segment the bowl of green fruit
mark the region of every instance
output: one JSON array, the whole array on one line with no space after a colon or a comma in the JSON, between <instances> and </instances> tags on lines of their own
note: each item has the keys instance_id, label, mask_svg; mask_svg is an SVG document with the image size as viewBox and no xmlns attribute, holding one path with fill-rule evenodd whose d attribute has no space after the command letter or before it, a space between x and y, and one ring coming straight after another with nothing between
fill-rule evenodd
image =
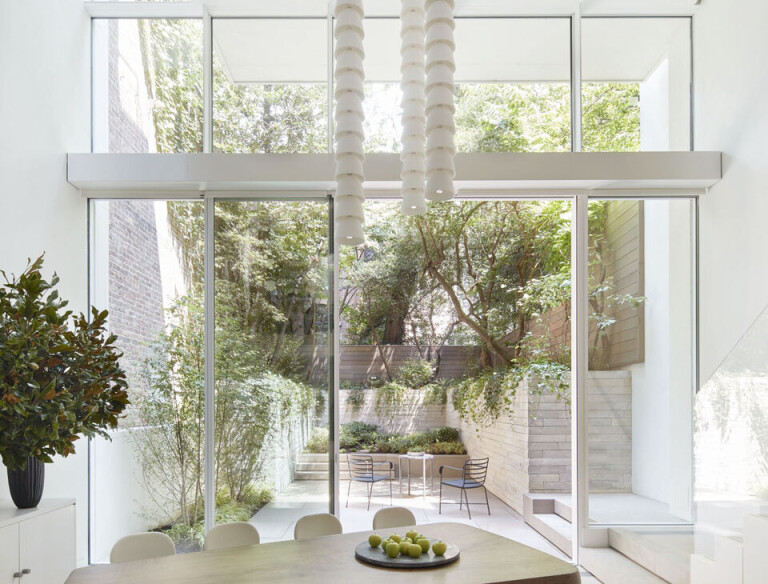
<instances>
[{"instance_id":1,"label":"bowl of green fruit","mask_svg":"<svg viewBox=\"0 0 768 584\"><path fill-rule=\"evenodd\" d=\"M416 531L408 531L404 535L392 534L386 537L376 533L371 534L367 540L357 545L355 549L355 555L357 559L365 563L383 567L408 569L437 567L449 564L459 559L459 547L434 538L429 538Z\"/></svg>"}]
</instances>

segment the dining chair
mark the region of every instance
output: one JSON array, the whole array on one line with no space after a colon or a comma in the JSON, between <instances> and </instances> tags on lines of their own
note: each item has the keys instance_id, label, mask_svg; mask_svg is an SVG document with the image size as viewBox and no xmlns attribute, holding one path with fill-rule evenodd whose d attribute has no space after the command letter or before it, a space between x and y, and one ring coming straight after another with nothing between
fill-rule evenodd
<instances>
[{"instance_id":1,"label":"dining chair","mask_svg":"<svg viewBox=\"0 0 768 584\"><path fill-rule=\"evenodd\" d=\"M409 509L402 507L390 507L383 508L376 512L373 519L373 530L416 525L416 520L414 515Z\"/></svg>"},{"instance_id":2,"label":"dining chair","mask_svg":"<svg viewBox=\"0 0 768 584\"><path fill-rule=\"evenodd\" d=\"M368 499L367 510L369 510L374 483L384 480L389 480L390 500L390 506L392 503L392 486L394 467L392 461L386 461L374 462L372 456L368 455L352 455L348 454L347 458L349 473L348 493L346 507L348 507L352 481L366 483ZM387 474L376 474L376 467L384 467L385 465Z\"/></svg>"},{"instance_id":3,"label":"dining chair","mask_svg":"<svg viewBox=\"0 0 768 584\"><path fill-rule=\"evenodd\" d=\"M296 523L294 531L294 539L297 540L313 538L331 535L342 534L342 525L338 518L331 514L327 513L320 513L301 517Z\"/></svg>"},{"instance_id":4,"label":"dining chair","mask_svg":"<svg viewBox=\"0 0 768 584\"><path fill-rule=\"evenodd\" d=\"M116 542L112 548L110 555L110 563L121 563L133 561L175 555L175 546L170 537L163 533L157 532L148 532L125 536Z\"/></svg>"},{"instance_id":5,"label":"dining chair","mask_svg":"<svg viewBox=\"0 0 768 584\"><path fill-rule=\"evenodd\" d=\"M484 484L486 480L489 458L487 457L480 459L469 459L465 461L462 468L453 467L445 465L439 468L440 482L439 505L439 513L441 513L442 497L442 489L443 485L460 489L460 511L464 501L466 501L469 519L471 519L470 503L466 491L469 490L482 487L485 493L486 505L490 516L490 509L488 501L487 490ZM443 469L450 469L461 472L461 478L455 479L443 479ZM481 502L472 504L483 504Z\"/></svg>"},{"instance_id":6,"label":"dining chair","mask_svg":"<svg viewBox=\"0 0 768 584\"><path fill-rule=\"evenodd\" d=\"M204 550L208 551L253 545L261 543L259 533L255 526L247 522L231 522L214 526L206 535L204 545Z\"/></svg>"}]
</instances>

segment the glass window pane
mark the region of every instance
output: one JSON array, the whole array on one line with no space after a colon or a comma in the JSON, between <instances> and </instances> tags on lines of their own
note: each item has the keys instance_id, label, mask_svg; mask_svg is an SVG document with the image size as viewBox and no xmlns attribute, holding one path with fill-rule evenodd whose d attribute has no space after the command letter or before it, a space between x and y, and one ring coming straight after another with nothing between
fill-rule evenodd
<instances>
[{"instance_id":1,"label":"glass window pane","mask_svg":"<svg viewBox=\"0 0 768 584\"><path fill-rule=\"evenodd\" d=\"M124 535L156 529L170 534L179 552L199 550L203 534L204 443L203 438L203 378L204 374L202 288L203 208L202 202L168 201L94 201L93 210L94 305L109 309L109 328L118 338L116 345L124 353L119 362L127 373L131 405L118 430L111 432L112 441L94 438L91 495L94 507L91 557L93 562L107 562L112 545Z\"/></svg>"},{"instance_id":2,"label":"glass window pane","mask_svg":"<svg viewBox=\"0 0 768 584\"><path fill-rule=\"evenodd\" d=\"M582 130L584 151L661 151L690 149L691 32L689 18L585 18L582 22Z\"/></svg>"},{"instance_id":3,"label":"glass window pane","mask_svg":"<svg viewBox=\"0 0 768 584\"><path fill-rule=\"evenodd\" d=\"M252 153L315 153L328 151L328 102L327 21L320 19L215 19L213 25L214 53L213 111L214 150L221 152Z\"/></svg>"},{"instance_id":4,"label":"glass window pane","mask_svg":"<svg viewBox=\"0 0 768 584\"><path fill-rule=\"evenodd\" d=\"M260 532L261 542L293 539L293 524L300 516L329 510L328 389L329 298L328 293L328 202L224 201L216 203L214 244L216 265L215 336L215 436L217 487L217 523L251 520Z\"/></svg>"},{"instance_id":5,"label":"glass window pane","mask_svg":"<svg viewBox=\"0 0 768 584\"><path fill-rule=\"evenodd\" d=\"M587 393L589 464L589 517L593 523L635 525L686 524L692 521L692 439L692 401L694 393L695 342L694 201L689 199L590 201L589 372Z\"/></svg>"},{"instance_id":6,"label":"glass window pane","mask_svg":"<svg viewBox=\"0 0 768 584\"><path fill-rule=\"evenodd\" d=\"M459 18L456 22L456 145L459 152L537 152L570 150L570 20L561 18L534 18L530 19L500 18L493 19ZM366 152L398 152L400 148L400 24L398 19L367 19L365 40L366 96L364 103L366 118Z\"/></svg>"},{"instance_id":7,"label":"glass window pane","mask_svg":"<svg viewBox=\"0 0 768 584\"><path fill-rule=\"evenodd\" d=\"M93 151L116 153L185 153L202 151L203 122L202 57L202 25L200 20L180 19L94 19L93 48Z\"/></svg>"},{"instance_id":8,"label":"glass window pane","mask_svg":"<svg viewBox=\"0 0 768 584\"><path fill-rule=\"evenodd\" d=\"M570 203L566 201L469 201L430 204L428 212L420 217L404 217L396 201L366 201L368 239L363 247L340 249L340 455L344 472L346 456L364 451L380 462L392 461L400 475L400 488L395 491L395 504L408 507L432 521L466 520L467 510L458 506L459 491L444 486L440 505L438 469L443 465L461 467L467 458L490 458L485 484L492 507L522 514L524 494L545 492L568 498L571 491L570 400ZM358 522L367 508L369 496L363 484L353 481L342 495L342 519ZM472 521L487 515L483 493L467 494L472 504ZM377 504L389 504L386 484L373 492L369 517ZM434 469L417 459L401 458L410 452L434 454ZM460 475L446 468L444 479Z\"/></svg>"}]
</instances>

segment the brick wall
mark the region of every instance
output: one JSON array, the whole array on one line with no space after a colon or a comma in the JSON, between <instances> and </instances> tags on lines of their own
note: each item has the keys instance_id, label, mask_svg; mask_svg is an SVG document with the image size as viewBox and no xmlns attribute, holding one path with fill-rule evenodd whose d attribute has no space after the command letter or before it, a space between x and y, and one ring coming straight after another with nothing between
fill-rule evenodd
<instances>
[{"instance_id":1,"label":"brick wall","mask_svg":"<svg viewBox=\"0 0 768 584\"><path fill-rule=\"evenodd\" d=\"M111 332L118 336L118 346L124 354L119 361L126 371L130 388L141 387L140 364L148 355L149 345L164 328L163 298L157 234L153 201L122 201L110 201L109 221L109 324Z\"/></svg>"}]
</instances>

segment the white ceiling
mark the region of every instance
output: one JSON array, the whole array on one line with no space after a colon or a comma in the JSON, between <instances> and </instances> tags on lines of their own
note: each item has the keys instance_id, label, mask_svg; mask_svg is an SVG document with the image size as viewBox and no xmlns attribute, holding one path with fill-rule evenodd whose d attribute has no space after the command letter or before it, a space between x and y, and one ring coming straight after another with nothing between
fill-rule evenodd
<instances>
[{"instance_id":1,"label":"white ceiling","mask_svg":"<svg viewBox=\"0 0 768 584\"><path fill-rule=\"evenodd\" d=\"M463 18L456 21L456 79L460 82L519 81L563 82L569 80L570 60L570 20L563 18ZM322 19L215 19L214 24L214 44L217 57L232 80L239 83L288 82L326 82L328 77L327 22ZM603 80L639 81L647 77L676 41L689 44L689 20L677 18L598 18L582 20L582 68L584 81ZM365 52L366 80L396 82L399 77L399 20L370 18L366 22Z\"/></svg>"}]
</instances>

